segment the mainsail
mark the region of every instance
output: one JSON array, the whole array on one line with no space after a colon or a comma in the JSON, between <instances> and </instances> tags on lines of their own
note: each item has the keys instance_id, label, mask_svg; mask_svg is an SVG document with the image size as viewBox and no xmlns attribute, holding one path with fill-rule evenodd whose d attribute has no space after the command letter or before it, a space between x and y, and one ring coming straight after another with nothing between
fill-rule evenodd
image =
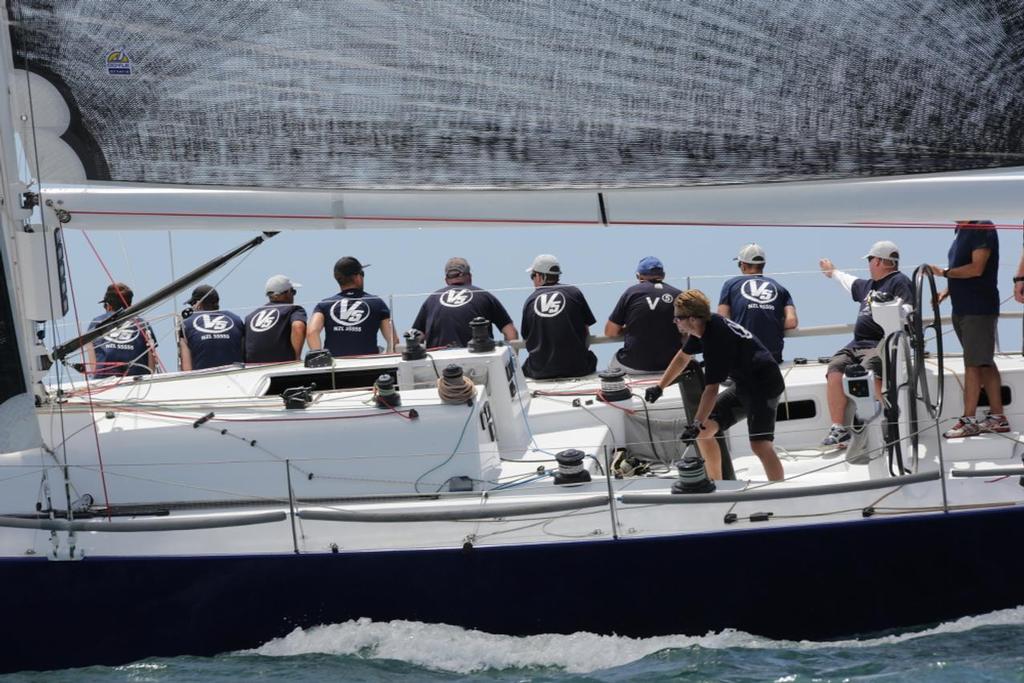
<instances>
[{"instance_id":1,"label":"mainsail","mask_svg":"<svg viewBox=\"0 0 1024 683\"><path fill-rule=\"evenodd\" d=\"M70 125L61 135L82 163L51 165L38 173L43 182L109 181L308 189L629 187L858 178L1016 166L1024 163L1024 7L1020 0L865 0L858 2L775 0L619 3L593 0L372 3L356 0L322 3L292 3L263 0L134 0L8 0L15 66L44 77L65 101Z\"/></svg>"}]
</instances>

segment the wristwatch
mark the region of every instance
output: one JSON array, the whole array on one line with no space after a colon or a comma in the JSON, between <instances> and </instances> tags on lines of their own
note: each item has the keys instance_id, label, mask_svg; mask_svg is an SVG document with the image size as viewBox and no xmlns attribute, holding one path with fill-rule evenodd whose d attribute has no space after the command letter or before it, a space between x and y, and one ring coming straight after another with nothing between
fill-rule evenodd
<instances>
[{"instance_id":1,"label":"wristwatch","mask_svg":"<svg viewBox=\"0 0 1024 683\"><path fill-rule=\"evenodd\" d=\"M942 277L949 279L948 278L948 276L949 268L943 268L941 272Z\"/></svg>"}]
</instances>

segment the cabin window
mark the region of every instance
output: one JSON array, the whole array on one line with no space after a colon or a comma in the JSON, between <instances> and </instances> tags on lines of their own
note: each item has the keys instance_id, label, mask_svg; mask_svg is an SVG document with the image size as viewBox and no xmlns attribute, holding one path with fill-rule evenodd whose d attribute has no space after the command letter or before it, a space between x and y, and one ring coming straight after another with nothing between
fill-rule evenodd
<instances>
[{"instance_id":1,"label":"cabin window","mask_svg":"<svg viewBox=\"0 0 1024 683\"><path fill-rule=\"evenodd\" d=\"M268 396L279 395L288 388L306 386L315 383L317 391L324 391L361 388L370 389L380 375L387 374L392 377L397 385L397 368L376 368L339 371L331 371L327 369L298 374L291 374L275 376L271 378L269 387L263 395Z\"/></svg>"},{"instance_id":2,"label":"cabin window","mask_svg":"<svg viewBox=\"0 0 1024 683\"><path fill-rule=\"evenodd\" d=\"M815 402L810 399L780 403L777 407L776 422L788 420L807 419L815 417L817 413Z\"/></svg>"}]
</instances>

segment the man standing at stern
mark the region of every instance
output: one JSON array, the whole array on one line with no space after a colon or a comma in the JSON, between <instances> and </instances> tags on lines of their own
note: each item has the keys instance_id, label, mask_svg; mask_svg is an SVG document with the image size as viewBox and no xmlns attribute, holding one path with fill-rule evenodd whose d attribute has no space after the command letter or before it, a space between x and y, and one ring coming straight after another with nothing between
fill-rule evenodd
<instances>
[{"instance_id":1,"label":"man standing at stern","mask_svg":"<svg viewBox=\"0 0 1024 683\"><path fill-rule=\"evenodd\" d=\"M965 370L964 403L963 415L944 435L947 439L971 436L984 432L1010 432L1010 427L1003 411L1000 373L994 361L995 343L1000 304L997 280L999 254L998 233L990 220L961 220L956 223L954 239L948 253L948 267L929 265L933 274L948 278L948 289L939 294L939 301L950 298L952 305L952 325L963 349ZM990 409L981 421L975 418L982 387L988 398Z\"/></svg>"},{"instance_id":2,"label":"man standing at stern","mask_svg":"<svg viewBox=\"0 0 1024 683\"><path fill-rule=\"evenodd\" d=\"M662 261L653 255L641 259L636 270L637 284L630 287L621 295L605 326L604 335L611 337L624 336L623 345L615 354L609 364L609 368L619 368L628 373L640 373L663 372L679 348L680 336L672 320L673 303L680 290L664 283L665 271Z\"/></svg>"}]
</instances>

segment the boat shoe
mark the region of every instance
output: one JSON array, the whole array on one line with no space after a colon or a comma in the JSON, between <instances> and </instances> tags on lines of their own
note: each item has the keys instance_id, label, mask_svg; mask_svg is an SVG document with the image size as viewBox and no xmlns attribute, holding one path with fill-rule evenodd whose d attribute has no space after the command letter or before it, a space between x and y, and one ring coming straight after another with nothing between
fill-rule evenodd
<instances>
[{"instance_id":1,"label":"boat shoe","mask_svg":"<svg viewBox=\"0 0 1024 683\"><path fill-rule=\"evenodd\" d=\"M980 434L984 431L982 425L973 417L964 416L959 418L952 428L944 432L943 436L948 439L974 436Z\"/></svg>"},{"instance_id":2,"label":"boat shoe","mask_svg":"<svg viewBox=\"0 0 1024 683\"><path fill-rule=\"evenodd\" d=\"M1006 433L1011 431L1006 415L987 412L985 418L979 422L981 431L995 433Z\"/></svg>"},{"instance_id":3,"label":"boat shoe","mask_svg":"<svg viewBox=\"0 0 1024 683\"><path fill-rule=\"evenodd\" d=\"M821 445L827 448L835 448L839 449L846 448L849 444L852 435L849 429L843 425L837 424L832 424L826 437L822 440Z\"/></svg>"}]
</instances>

